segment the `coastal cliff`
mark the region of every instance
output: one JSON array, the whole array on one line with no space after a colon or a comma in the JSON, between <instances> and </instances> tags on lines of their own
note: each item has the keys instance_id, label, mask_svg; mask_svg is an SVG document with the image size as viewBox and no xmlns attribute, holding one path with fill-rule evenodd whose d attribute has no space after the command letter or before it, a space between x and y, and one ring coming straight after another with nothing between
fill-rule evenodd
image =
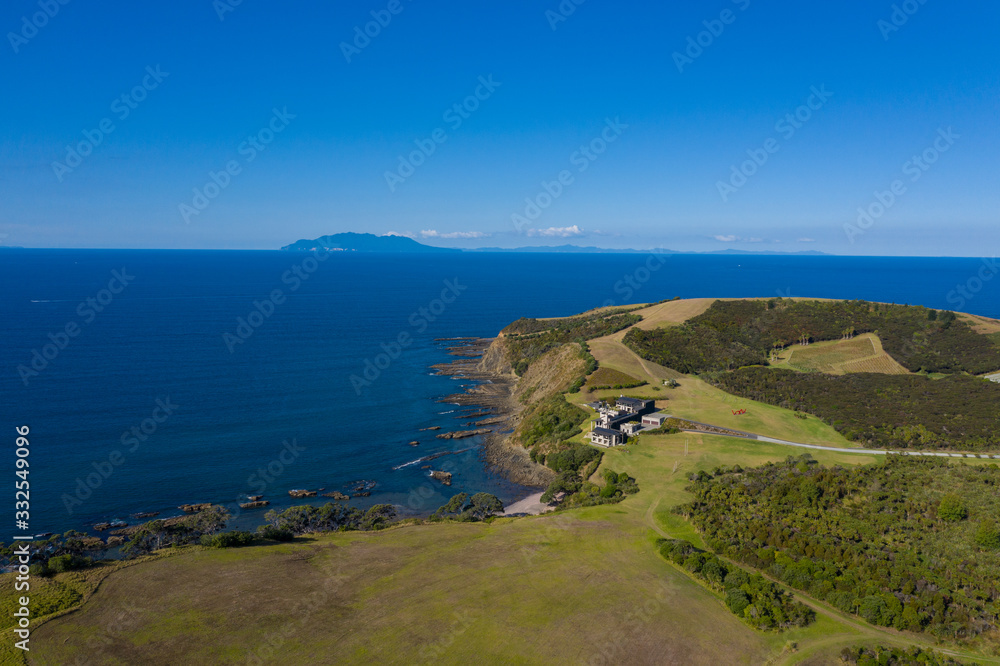
<instances>
[{"instance_id":1,"label":"coastal cliff","mask_svg":"<svg viewBox=\"0 0 1000 666\"><path fill-rule=\"evenodd\" d=\"M492 431L482 435L482 450L485 459L496 471L509 480L524 485L542 487L547 486L555 476L552 470L533 461L526 446L526 432L547 403L567 390L586 370L587 365L576 342L563 344L533 360L520 377L514 371L518 353L502 333L494 340L481 340L482 355L477 358L464 358L438 368L440 372L477 379L483 382L461 394L449 396L444 400L463 405L476 405L489 410L493 414L488 421L495 425Z\"/></svg>"}]
</instances>

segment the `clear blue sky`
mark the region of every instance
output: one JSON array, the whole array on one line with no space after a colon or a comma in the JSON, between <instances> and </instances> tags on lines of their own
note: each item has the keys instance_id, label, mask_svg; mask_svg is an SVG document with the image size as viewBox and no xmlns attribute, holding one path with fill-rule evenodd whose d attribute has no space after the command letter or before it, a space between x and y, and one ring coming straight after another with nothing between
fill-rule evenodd
<instances>
[{"instance_id":1,"label":"clear blue sky","mask_svg":"<svg viewBox=\"0 0 1000 666\"><path fill-rule=\"evenodd\" d=\"M385 22L390 0L274 3L244 0L220 20L220 8L234 0L145 3L71 0L46 18L37 0L8 0L0 11L0 83L5 94L0 120L0 243L32 247L275 248L298 239L343 231L408 234L431 244L461 247L560 244L686 249L817 250L844 254L995 255L998 237L1000 142L1000 4L911 0L906 21L892 27L893 2L767 3L757 0L669 3L585 1L558 22L559 2L398 0L400 11L348 60L341 46L380 11ZM403 182L385 176L440 127L444 140ZM114 128L70 171L54 165L103 123ZM539 215L525 216L526 198L537 198L565 170L562 191ZM206 206L194 194L230 163L238 171ZM272 123L275 109L296 116L273 121L280 130L261 152L244 142ZM899 193L880 215L857 227L859 207L880 211L875 192L890 191L895 180ZM476 92L481 77L501 84L491 92L482 86L467 119L444 113ZM768 158L744 183L730 171L750 158L747 150ZM778 122L810 100L815 108L798 129ZM675 56L710 28L700 38L705 46L679 69ZM593 160L575 152L584 144L602 148L601 134L615 139ZM146 82L135 100L112 102ZM906 164L927 150L934 164ZM833 95L809 100L813 87ZM608 118L628 126L606 131Z\"/></svg>"}]
</instances>

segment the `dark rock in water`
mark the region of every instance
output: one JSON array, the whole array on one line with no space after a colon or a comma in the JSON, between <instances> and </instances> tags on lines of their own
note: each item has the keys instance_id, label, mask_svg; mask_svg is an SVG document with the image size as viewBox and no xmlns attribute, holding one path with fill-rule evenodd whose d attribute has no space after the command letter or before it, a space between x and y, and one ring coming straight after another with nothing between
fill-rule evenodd
<instances>
[{"instance_id":1,"label":"dark rock in water","mask_svg":"<svg viewBox=\"0 0 1000 666\"><path fill-rule=\"evenodd\" d=\"M317 491L313 491L300 489L297 489L288 491L288 494L293 498L315 497L318 494Z\"/></svg>"},{"instance_id":2,"label":"dark rock in water","mask_svg":"<svg viewBox=\"0 0 1000 666\"><path fill-rule=\"evenodd\" d=\"M197 504L184 504L178 507L178 508L186 513L196 513L210 509L213 505L210 503L199 503Z\"/></svg>"},{"instance_id":3,"label":"dark rock in water","mask_svg":"<svg viewBox=\"0 0 1000 666\"><path fill-rule=\"evenodd\" d=\"M348 500L349 496L339 491L333 491L328 493L324 493L322 497L328 497L338 501Z\"/></svg>"},{"instance_id":4,"label":"dark rock in water","mask_svg":"<svg viewBox=\"0 0 1000 666\"><path fill-rule=\"evenodd\" d=\"M490 433L493 430L489 428L479 428L474 430L460 431L445 433L436 435L437 438L442 439L461 439Z\"/></svg>"},{"instance_id":5,"label":"dark rock in water","mask_svg":"<svg viewBox=\"0 0 1000 666\"><path fill-rule=\"evenodd\" d=\"M94 529L98 531L103 531L107 530L111 528L111 524L107 522L103 522L94 525Z\"/></svg>"},{"instance_id":6,"label":"dark rock in water","mask_svg":"<svg viewBox=\"0 0 1000 666\"><path fill-rule=\"evenodd\" d=\"M110 528L120 528L127 527L128 523L123 520L115 520L110 522Z\"/></svg>"},{"instance_id":7,"label":"dark rock in water","mask_svg":"<svg viewBox=\"0 0 1000 666\"><path fill-rule=\"evenodd\" d=\"M377 485L377 481L367 480L361 480L344 486L353 492L370 491Z\"/></svg>"},{"instance_id":8,"label":"dark rock in water","mask_svg":"<svg viewBox=\"0 0 1000 666\"><path fill-rule=\"evenodd\" d=\"M431 467L431 465L425 465L421 466L421 469L430 469Z\"/></svg>"},{"instance_id":9,"label":"dark rock in water","mask_svg":"<svg viewBox=\"0 0 1000 666\"><path fill-rule=\"evenodd\" d=\"M429 427L420 429L422 431L429 431L440 430L442 426L433 426Z\"/></svg>"},{"instance_id":10,"label":"dark rock in water","mask_svg":"<svg viewBox=\"0 0 1000 666\"><path fill-rule=\"evenodd\" d=\"M264 495L250 495L252 496L248 496L248 501L251 502L256 502L262 500L263 496Z\"/></svg>"},{"instance_id":11,"label":"dark rock in water","mask_svg":"<svg viewBox=\"0 0 1000 666\"><path fill-rule=\"evenodd\" d=\"M122 545L125 541L125 537L121 536L109 536L107 540L107 546L115 546Z\"/></svg>"},{"instance_id":12,"label":"dark rock in water","mask_svg":"<svg viewBox=\"0 0 1000 666\"><path fill-rule=\"evenodd\" d=\"M409 445L413 447L419 446L419 441L414 440L409 442Z\"/></svg>"},{"instance_id":13,"label":"dark rock in water","mask_svg":"<svg viewBox=\"0 0 1000 666\"><path fill-rule=\"evenodd\" d=\"M371 493L367 491L363 491L361 492L357 492L352 494L351 496L354 497L367 497L371 495Z\"/></svg>"},{"instance_id":14,"label":"dark rock in water","mask_svg":"<svg viewBox=\"0 0 1000 666\"><path fill-rule=\"evenodd\" d=\"M263 501L254 501L246 503L243 503L239 505L241 509L251 509L264 507L265 506L269 506L270 502L265 500Z\"/></svg>"},{"instance_id":15,"label":"dark rock in water","mask_svg":"<svg viewBox=\"0 0 1000 666\"><path fill-rule=\"evenodd\" d=\"M439 481L443 484L447 486L451 486L452 477L452 473L448 472L440 471L431 471L430 474L431 478Z\"/></svg>"},{"instance_id":16,"label":"dark rock in water","mask_svg":"<svg viewBox=\"0 0 1000 666\"><path fill-rule=\"evenodd\" d=\"M149 512L143 512L132 514L131 518L138 519L142 519L156 517L161 513L158 511L151 511Z\"/></svg>"}]
</instances>

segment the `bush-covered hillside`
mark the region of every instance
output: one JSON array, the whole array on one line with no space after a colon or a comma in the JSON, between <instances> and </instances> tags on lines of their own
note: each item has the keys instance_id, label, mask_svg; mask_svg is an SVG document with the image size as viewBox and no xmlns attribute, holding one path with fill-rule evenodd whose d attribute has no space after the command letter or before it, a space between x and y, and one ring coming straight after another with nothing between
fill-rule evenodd
<instances>
[{"instance_id":1,"label":"bush-covered hillside","mask_svg":"<svg viewBox=\"0 0 1000 666\"><path fill-rule=\"evenodd\" d=\"M697 499L682 508L716 552L766 572L793 586L877 625L924 632L951 639L970 638L996 629L1000 610L1000 537L997 532L1000 468L949 463L944 460L892 456L878 464L848 468L823 468L805 456L738 472L718 470L714 477L703 473L689 489Z\"/></svg>"},{"instance_id":2,"label":"bush-covered hillside","mask_svg":"<svg viewBox=\"0 0 1000 666\"><path fill-rule=\"evenodd\" d=\"M861 373L839 376L752 367L713 375L708 379L716 386L732 394L797 411L809 412L820 417L850 439L871 448L913 449L944 448L967 450L985 450L1000 446L1000 384L965 375L955 375L936 380L918 375L891 375Z\"/></svg>"},{"instance_id":3,"label":"bush-covered hillside","mask_svg":"<svg viewBox=\"0 0 1000 666\"><path fill-rule=\"evenodd\" d=\"M863 301L797 301L774 299L768 301L717 301L704 313L679 326L645 331L634 327L624 338L625 344L641 357L685 373L728 370L748 365L766 364L770 350L802 341L836 340L859 333L874 332L881 338L885 351L910 371L983 374L1000 368L1000 348L994 339L978 333L953 313L936 311L921 307L870 303Z\"/></svg>"},{"instance_id":4,"label":"bush-covered hillside","mask_svg":"<svg viewBox=\"0 0 1000 666\"><path fill-rule=\"evenodd\" d=\"M518 375L522 375L533 361L549 351L569 342L581 342L613 333L633 325L643 319L638 315L630 314L624 308L562 319L543 320L524 318L519 319L504 328L501 333L505 338L505 346L512 366Z\"/></svg>"}]
</instances>

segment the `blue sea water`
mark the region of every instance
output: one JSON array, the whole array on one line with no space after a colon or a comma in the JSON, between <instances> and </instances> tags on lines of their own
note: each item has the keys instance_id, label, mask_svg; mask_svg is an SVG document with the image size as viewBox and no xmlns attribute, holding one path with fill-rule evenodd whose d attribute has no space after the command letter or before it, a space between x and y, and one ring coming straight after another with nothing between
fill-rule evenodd
<instances>
[{"instance_id":1,"label":"blue sea water","mask_svg":"<svg viewBox=\"0 0 1000 666\"><path fill-rule=\"evenodd\" d=\"M377 482L370 497L352 500L358 506L389 501L406 511L429 512L459 491L488 491L510 502L531 492L491 474L479 458L475 440L441 441L426 427L461 428L457 407L437 400L460 389L463 381L433 374L429 366L451 360L438 338L493 335L515 318L570 315L599 305L647 302L674 297L814 296L918 304L1000 317L1000 282L981 259L756 256L607 254L593 255L480 253L417 255L334 253L321 262L305 254L284 252L7 250L0 254L0 330L2 430L8 453L0 458L0 473L14 482L14 426L30 425L31 532L64 531L149 510L175 516L180 503L215 502L232 506L249 494L263 494L278 508L293 504L286 492L294 488L345 490L359 479ZM424 463L456 472L450 489L428 479ZM1 510L14 527L14 489ZM236 524L259 522L259 511L242 514ZM467 451L420 463L416 459L472 447Z\"/></svg>"}]
</instances>

